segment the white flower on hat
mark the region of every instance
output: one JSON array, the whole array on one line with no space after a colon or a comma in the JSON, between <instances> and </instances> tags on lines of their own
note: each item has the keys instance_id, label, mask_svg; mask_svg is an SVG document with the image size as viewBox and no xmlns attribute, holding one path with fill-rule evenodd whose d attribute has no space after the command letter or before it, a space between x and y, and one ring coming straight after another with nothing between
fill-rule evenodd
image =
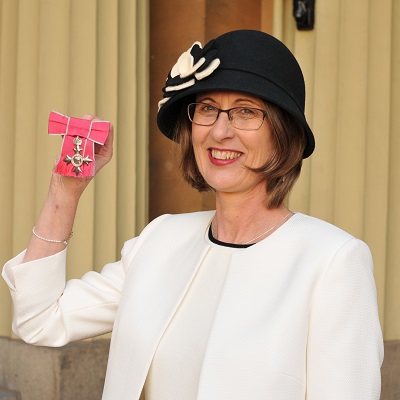
<instances>
[{"instance_id":1,"label":"white flower on hat","mask_svg":"<svg viewBox=\"0 0 400 400\"><path fill-rule=\"evenodd\" d=\"M196 41L190 48L179 57L177 62L171 70L170 74L172 78L174 78L179 75L183 79L191 75L196 72L199 67L205 62L205 58L203 56L194 66L194 58L192 54L191 55L192 48L196 45L202 48L201 42Z\"/></svg>"},{"instance_id":2,"label":"white flower on hat","mask_svg":"<svg viewBox=\"0 0 400 400\"><path fill-rule=\"evenodd\" d=\"M164 90L164 98L157 103L159 108L169 100L170 96L165 96L166 93L176 92L194 85L197 80L203 79L211 74L220 64L220 60L214 57L216 54L216 50L211 47L211 51L207 51L207 47L203 50L200 42L196 41L190 48L179 57L177 62L172 68L169 74ZM205 64L205 67L201 67Z\"/></svg>"}]
</instances>

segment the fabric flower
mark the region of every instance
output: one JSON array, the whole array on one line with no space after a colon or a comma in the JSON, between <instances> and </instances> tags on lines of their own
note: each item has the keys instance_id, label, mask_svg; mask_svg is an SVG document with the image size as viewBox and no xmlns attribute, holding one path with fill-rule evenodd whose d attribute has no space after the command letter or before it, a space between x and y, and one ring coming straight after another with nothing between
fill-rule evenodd
<instances>
[{"instance_id":1,"label":"fabric flower","mask_svg":"<svg viewBox=\"0 0 400 400\"><path fill-rule=\"evenodd\" d=\"M159 109L174 95L178 92L195 84L199 80L203 79L211 74L220 64L220 60L216 57L217 51L214 41L210 41L203 50L201 42L196 42L185 52L181 55L176 63L173 67L168 75L165 87L163 88L164 98L158 102L158 107Z\"/></svg>"}]
</instances>

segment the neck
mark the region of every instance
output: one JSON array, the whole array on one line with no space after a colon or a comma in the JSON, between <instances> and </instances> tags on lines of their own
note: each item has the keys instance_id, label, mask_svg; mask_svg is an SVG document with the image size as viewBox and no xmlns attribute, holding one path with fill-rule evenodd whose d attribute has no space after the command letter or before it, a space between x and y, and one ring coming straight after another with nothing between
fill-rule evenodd
<instances>
[{"instance_id":1,"label":"neck","mask_svg":"<svg viewBox=\"0 0 400 400\"><path fill-rule=\"evenodd\" d=\"M255 242L263 239L269 235L289 218L288 211L284 205L278 208L270 209L266 208L266 197L264 193L260 196L255 196L254 193L250 194L216 193L216 213L212 223L212 229L214 237L219 240L224 242L236 244L243 244L254 238L273 227L273 229L265 234L260 236ZM281 220L286 216L285 220Z\"/></svg>"}]
</instances>

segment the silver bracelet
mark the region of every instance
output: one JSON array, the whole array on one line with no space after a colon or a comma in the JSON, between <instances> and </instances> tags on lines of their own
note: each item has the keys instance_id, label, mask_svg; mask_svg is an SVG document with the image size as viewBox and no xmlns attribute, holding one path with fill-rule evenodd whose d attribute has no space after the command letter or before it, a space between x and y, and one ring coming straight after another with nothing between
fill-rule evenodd
<instances>
[{"instance_id":1,"label":"silver bracelet","mask_svg":"<svg viewBox=\"0 0 400 400\"><path fill-rule=\"evenodd\" d=\"M32 229L32 231L33 235L37 237L38 239L51 243L60 243L65 245L66 246L68 245L69 241L72 237L73 236L73 232L71 230L71 233L67 239L63 240L48 239L41 236L37 234L35 230L36 226L35 225Z\"/></svg>"}]
</instances>

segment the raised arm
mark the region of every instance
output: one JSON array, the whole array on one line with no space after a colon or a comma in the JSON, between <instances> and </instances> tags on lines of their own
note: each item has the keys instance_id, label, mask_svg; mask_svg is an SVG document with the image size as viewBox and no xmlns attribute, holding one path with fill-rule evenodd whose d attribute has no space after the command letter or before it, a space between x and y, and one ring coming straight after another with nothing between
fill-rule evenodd
<instances>
[{"instance_id":1,"label":"raised arm","mask_svg":"<svg viewBox=\"0 0 400 400\"><path fill-rule=\"evenodd\" d=\"M125 275L123 260L106 265L100 274L91 270L80 279L75 279L65 282L65 262L66 254L64 241L70 236L79 199L92 178L77 178L63 176L53 173L48 193L27 250L5 264L2 275L10 289L14 305L13 331L26 342L38 345L61 346L71 341L95 336L111 331L120 297ZM112 127L104 146L95 146L94 152L95 166L95 175L112 158L113 131ZM125 253L129 252L132 240L125 248ZM86 115L85 119L94 120L94 116Z\"/></svg>"},{"instance_id":2,"label":"raised arm","mask_svg":"<svg viewBox=\"0 0 400 400\"><path fill-rule=\"evenodd\" d=\"M75 215L80 197L92 178L76 178L63 176L53 173L51 178L49 190L40 215L35 228L36 235L32 234L23 262L26 262L52 255L64 249L68 240L71 236ZM113 129L111 125L111 130L103 147L95 143L95 173L97 174L103 166L109 162L112 156L113 148ZM90 120L97 120L94 116L86 115L83 118Z\"/></svg>"}]
</instances>

